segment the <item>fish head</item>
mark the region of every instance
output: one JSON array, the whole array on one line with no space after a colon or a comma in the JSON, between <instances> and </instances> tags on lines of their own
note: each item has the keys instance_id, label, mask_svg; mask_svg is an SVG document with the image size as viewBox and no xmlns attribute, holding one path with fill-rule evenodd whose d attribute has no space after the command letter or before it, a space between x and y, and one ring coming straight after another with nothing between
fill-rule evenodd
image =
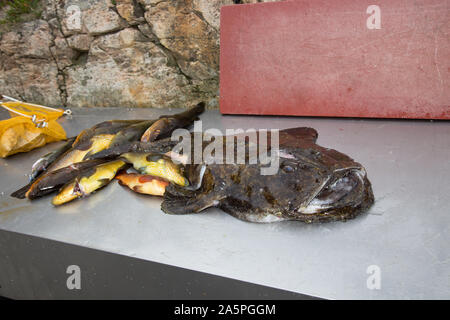
<instances>
[{"instance_id":1,"label":"fish head","mask_svg":"<svg viewBox=\"0 0 450 320\"><path fill-rule=\"evenodd\" d=\"M284 190L290 190L286 195L285 201L286 214L290 216L296 216L308 219L315 215L321 216L331 214L335 215L353 212L355 208L367 207L374 201L371 186L365 168L346 155L334 150L319 146L315 144L305 145L305 148L286 149L280 151L280 167L278 173L272 177L273 184L280 186L284 184Z\"/></svg>"}]
</instances>

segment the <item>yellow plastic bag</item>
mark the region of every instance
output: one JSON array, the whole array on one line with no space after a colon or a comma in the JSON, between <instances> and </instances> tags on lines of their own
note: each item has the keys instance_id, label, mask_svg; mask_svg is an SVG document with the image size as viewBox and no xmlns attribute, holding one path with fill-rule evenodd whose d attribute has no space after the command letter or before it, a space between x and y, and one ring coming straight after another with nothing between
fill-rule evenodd
<instances>
[{"instance_id":1,"label":"yellow plastic bag","mask_svg":"<svg viewBox=\"0 0 450 320\"><path fill-rule=\"evenodd\" d=\"M10 111L12 118L0 121L0 157L4 158L19 152L26 152L39 147L43 146L48 143L66 139L66 133L60 124L55 121L67 112L61 109L55 109L37 105L16 101L1 102L0 105Z\"/></svg>"}]
</instances>

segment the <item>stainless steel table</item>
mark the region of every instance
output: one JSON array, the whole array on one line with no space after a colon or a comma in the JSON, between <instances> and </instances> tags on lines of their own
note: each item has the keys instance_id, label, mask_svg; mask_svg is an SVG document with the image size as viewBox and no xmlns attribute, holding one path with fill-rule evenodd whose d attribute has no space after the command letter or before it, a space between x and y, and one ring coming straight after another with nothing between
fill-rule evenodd
<instances>
[{"instance_id":1,"label":"stainless steel table","mask_svg":"<svg viewBox=\"0 0 450 320\"><path fill-rule=\"evenodd\" d=\"M299 298L294 293L329 299L369 299L450 298L450 122L341 119L281 117L223 116L217 111L207 111L201 117L203 128L284 128L300 126L314 127L319 133L318 143L347 153L365 166L374 189L376 203L368 213L349 221L324 224L306 224L298 222L286 222L270 224L253 224L240 221L215 208L198 215L170 216L160 210L160 198L137 195L121 187L115 182L90 197L56 208L51 205L48 197L31 202L8 197L9 193L27 182L26 174L34 161L56 145L0 160L0 295L14 298L129 297L203 297L207 298L240 297L238 290L250 292L246 297L273 297L278 295L259 295L257 287L236 289L231 282L238 279L248 286L257 285L290 291L281 297ZM111 108L107 109L74 109L73 119L65 119L61 122L70 136L105 119L151 118L178 110L130 109ZM66 288L67 264L79 265L82 273L82 287L76 294ZM143 270L156 270L151 264L159 269L141 279L132 278L134 260L143 263ZM189 295L190 278L196 281L195 294ZM370 280L379 275L380 287L372 288ZM150 282L154 288L152 292L139 294ZM218 279L228 280L211 289L210 285ZM108 256L101 259L92 252L101 252ZM369 274L374 267L379 273ZM6 113L0 113L0 118L6 118ZM95 269L95 263L104 265ZM122 256L121 262L113 259Z\"/></svg>"}]
</instances>

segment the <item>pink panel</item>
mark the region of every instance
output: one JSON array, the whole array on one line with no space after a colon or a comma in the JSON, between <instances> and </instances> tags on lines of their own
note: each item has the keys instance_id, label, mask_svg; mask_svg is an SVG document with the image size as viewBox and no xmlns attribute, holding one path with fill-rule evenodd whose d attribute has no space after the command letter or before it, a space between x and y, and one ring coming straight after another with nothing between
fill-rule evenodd
<instances>
[{"instance_id":1,"label":"pink panel","mask_svg":"<svg viewBox=\"0 0 450 320\"><path fill-rule=\"evenodd\" d=\"M450 0L423 1L389 0L366 1L342 0L331 1L319 0L312 1L298 0L293 1L226 6L221 9L221 22L220 111L226 114L253 114L355 117L416 118L450 119ZM379 7L379 20L372 18L374 11L367 12L368 7L375 3ZM378 20L380 29L376 29Z\"/></svg>"}]
</instances>

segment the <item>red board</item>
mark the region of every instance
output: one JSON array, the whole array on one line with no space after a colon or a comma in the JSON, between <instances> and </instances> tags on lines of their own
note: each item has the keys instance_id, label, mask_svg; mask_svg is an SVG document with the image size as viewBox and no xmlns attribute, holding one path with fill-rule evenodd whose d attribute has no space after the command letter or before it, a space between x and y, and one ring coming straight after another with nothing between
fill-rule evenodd
<instances>
[{"instance_id":1,"label":"red board","mask_svg":"<svg viewBox=\"0 0 450 320\"><path fill-rule=\"evenodd\" d=\"M299 0L293 1L226 6L221 9L220 111L225 114L246 114L357 117L406 118L450 119L450 0L381 0L373 1L337 0L333 1L317 0L312 1Z\"/></svg>"}]
</instances>

